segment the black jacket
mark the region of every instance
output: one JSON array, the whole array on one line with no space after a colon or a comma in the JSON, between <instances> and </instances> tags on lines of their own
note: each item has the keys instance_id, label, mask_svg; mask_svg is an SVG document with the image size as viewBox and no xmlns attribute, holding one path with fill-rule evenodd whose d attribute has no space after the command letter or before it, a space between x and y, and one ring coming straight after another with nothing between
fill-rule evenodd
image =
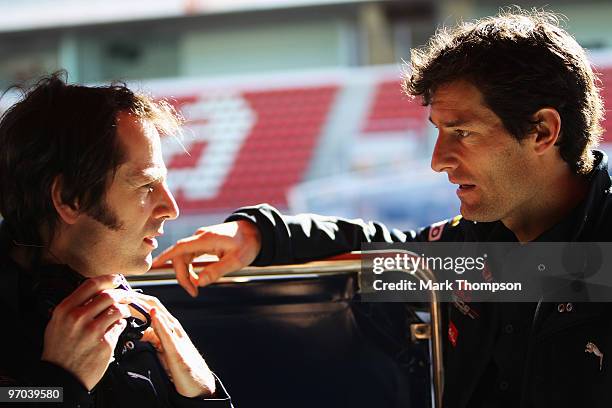
<instances>
[{"instance_id":1,"label":"black jacket","mask_svg":"<svg viewBox=\"0 0 612 408\"><path fill-rule=\"evenodd\" d=\"M445 378L444 407L607 407L612 406L612 356L612 303L568 303L558 304L541 299L539 303L452 303L443 308L446 336L444 346ZM264 265L303 262L360 249L362 242L406 242L410 241L487 242L517 241L515 235L500 222L476 223L458 217L415 231L400 232L378 223L307 214L286 217L268 204L238 209L228 220L246 219L255 223L260 230L263 242L261 251L253 265ZM591 187L586 199L561 222L536 239L545 242L573 241L584 242L612 242L612 194L606 154L596 151L597 165L590 176ZM595 344L604 355L601 370L597 356L584 352L588 342Z\"/></svg>"},{"instance_id":2,"label":"black jacket","mask_svg":"<svg viewBox=\"0 0 612 408\"><path fill-rule=\"evenodd\" d=\"M47 301L42 292L34 290L34 276L23 270L8 257L5 250L0 256L0 320L2 324L2 334L0 338L0 386L14 386L63 387L63 403L18 403L12 404L0 403L0 406L30 407L53 406L88 408L106 407L111 408L157 407L161 408L180 407L231 407L230 399L222 384L217 379L215 396L209 399L184 397L178 394L161 365L153 347L147 342L125 340L119 347L122 354L112 362L100 382L90 392L70 373L57 365L40 361L42 351L44 330L48 322L48 313L43 313Z\"/></svg>"}]
</instances>

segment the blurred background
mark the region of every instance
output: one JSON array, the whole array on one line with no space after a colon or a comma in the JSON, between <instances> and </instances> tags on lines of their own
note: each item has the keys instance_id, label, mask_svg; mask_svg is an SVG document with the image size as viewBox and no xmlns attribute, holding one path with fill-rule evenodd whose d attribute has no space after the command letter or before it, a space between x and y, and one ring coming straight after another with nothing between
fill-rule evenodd
<instances>
[{"instance_id":1,"label":"blurred background","mask_svg":"<svg viewBox=\"0 0 612 408\"><path fill-rule=\"evenodd\" d=\"M173 103L185 117L184 142L188 154L170 137L163 143L170 184L181 207L182 217L168 224L159 249L192 232L199 226L221 222L232 210L244 205L267 202L287 212L315 212L379 220L399 228L414 228L457 215L459 202L445 175L435 174L428 165L436 134L427 120L428 110L401 94L400 81L411 48L423 45L438 26L496 13L505 3L488 0L401 0L360 1L340 0L26 0L16 1L0 0L0 89L15 83L28 83L40 76L62 68L69 72L69 81L93 85L119 79L138 89ZM604 84L604 100L612 100L612 92L605 89L606 82L612 87L612 2L562 0L545 9L566 15L565 27L587 48ZM603 148L612 152L612 121L605 122L608 129ZM0 102L0 111L15 101L9 92ZM544 7L546 2L516 3L524 7Z\"/></svg>"}]
</instances>

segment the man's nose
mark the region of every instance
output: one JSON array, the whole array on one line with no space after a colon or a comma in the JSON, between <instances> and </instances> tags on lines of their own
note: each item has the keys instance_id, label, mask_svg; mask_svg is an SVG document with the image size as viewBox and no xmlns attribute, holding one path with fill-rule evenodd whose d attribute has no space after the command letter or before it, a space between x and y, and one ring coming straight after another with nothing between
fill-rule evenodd
<instances>
[{"instance_id":1,"label":"man's nose","mask_svg":"<svg viewBox=\"0 0 612 408\"><path fill-rule=\"evenodd\" d=\"M434 171L439 172L454 170L457 166L457 161L452 142L448 136L439 133L433 150L431 162L431 167Z\"/></svg>"},{"instance_id":2,"label":"man's nose","mask_svg":"<svg viewBox=\"0 0 612 408\"><path fill-rule=\"evenodd\" d=\"M168 219L174 219L178 217L179 213L179 209L175 199L166 182L162 184L160 203L158 212L158 216Z\"/></svg>"}]
</instances>

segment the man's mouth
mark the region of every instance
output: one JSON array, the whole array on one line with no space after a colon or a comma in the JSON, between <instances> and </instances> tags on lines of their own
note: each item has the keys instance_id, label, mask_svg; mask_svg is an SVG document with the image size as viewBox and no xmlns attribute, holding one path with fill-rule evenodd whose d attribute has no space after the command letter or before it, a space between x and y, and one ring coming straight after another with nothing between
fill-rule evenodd
<instances>
[{"instance_id":1,"label":"man's mouth","mask_svg":"<svg viewBox=\"0 0 612 408\"><path fill-rule=\"evenodd\" d=\"M154 249L155 249L158 247L158 243L155 237L145 237L143 241Z\"/></svg>"},{"instance_id":2,"label":"man's mouth","mask_svg":"<svg viewBox=\"0 0 612 408\"><path fill-rule=\"evenodd\" d=\"M150 236L145 237L143 240L146 244L150 246L154 249L155 249L158 247L158 243L156 237L162 235L162 233L157 233Z\"/></svg>"},{"instance_id":3,"label":"man's mouth","mask_svg":"<svg viewBox=\"0 0 612 408\"><path fill-rule=\"evenodd\" d=\"M471 193L476 187L475 185L471 184L459 184L459 186L456 191L457 196L461 199L464 196Z\"/></svg>"}]
</instances>

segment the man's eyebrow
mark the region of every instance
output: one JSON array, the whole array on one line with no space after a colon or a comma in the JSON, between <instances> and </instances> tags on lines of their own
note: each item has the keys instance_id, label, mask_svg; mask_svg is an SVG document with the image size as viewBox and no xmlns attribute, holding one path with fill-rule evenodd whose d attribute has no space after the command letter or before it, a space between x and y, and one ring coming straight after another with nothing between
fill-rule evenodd
<instances>
[{"instance_id":1,"label":"man's eyebrow","mask_svg":"<svg viewBox=\"0 0 612 408\"><path fill-rule=\"evenodd\" d=\"M137 184L143 182L152 182L162 180L166 178L167 174L167 169L163 168L151 167L150 168L140 169L132 169L127 175L127 179L129 183L133 184Z\"/></svg>"},{"instance_id":2,"label":"man's eyebrow","mask_svg":"<svg viewBox=\"0 0 612 408\"><path fill-rule=\"evenodd\" d=\"M443 122L442 125L444 127L455 127L465 125L470 123L470 120L462 118L457 119L446 122ZM427 119L435 126L437 126L433 121L431 117L431 116Z\"/></svg>"}]
</instances>

